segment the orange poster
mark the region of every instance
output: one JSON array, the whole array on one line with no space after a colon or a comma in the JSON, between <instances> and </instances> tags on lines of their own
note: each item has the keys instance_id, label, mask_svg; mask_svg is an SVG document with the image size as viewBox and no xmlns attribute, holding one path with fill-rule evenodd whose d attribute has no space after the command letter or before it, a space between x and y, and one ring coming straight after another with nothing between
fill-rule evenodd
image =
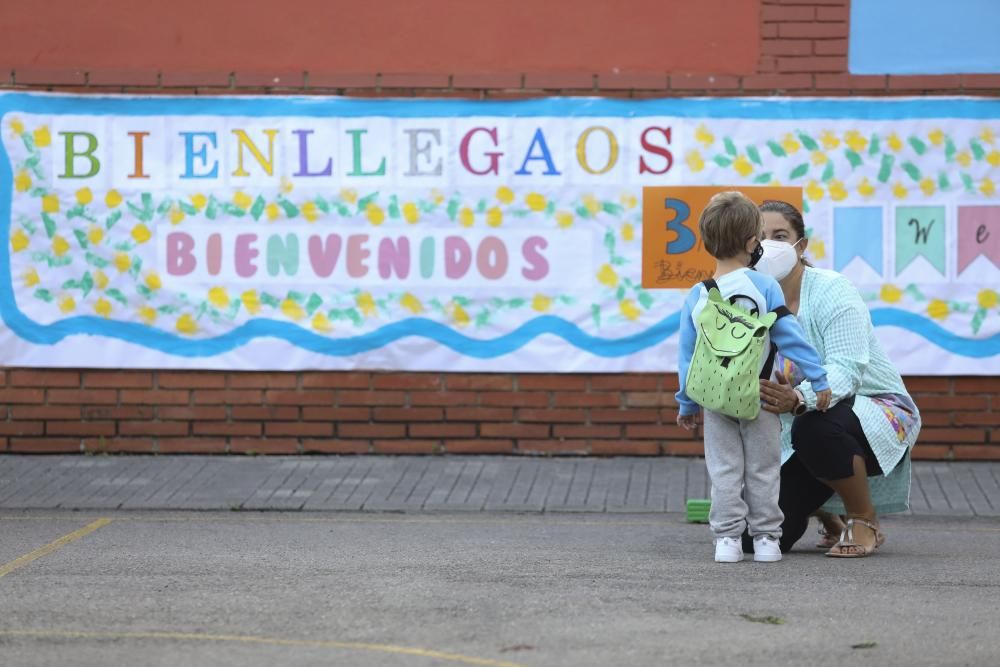
<instances>
[{"instance_id":1,"label":"orange poster","mask_svg":"<svg viewBox=\"0 0 1000 667\"><path fill-rule=\"evenodd\" d=\"M738 190L758 204L768 200L783 200L802 210L802 191L800 187L738 186L673 186L669 187L643 187L642 287L647 288L688 288L696 283L711 277L715 266L715 259L704 249L698 227L700 214L713 195L728 190Z\"/></svg>"}]
</instances>

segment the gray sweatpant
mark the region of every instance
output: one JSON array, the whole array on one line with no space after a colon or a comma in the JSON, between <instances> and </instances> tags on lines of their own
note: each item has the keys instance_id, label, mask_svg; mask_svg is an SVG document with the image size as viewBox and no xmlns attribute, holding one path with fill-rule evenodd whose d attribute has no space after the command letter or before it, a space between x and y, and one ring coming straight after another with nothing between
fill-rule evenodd
<instances>
[{"instance_id":1,"label":"gray sweatpant","mask_svg":"<svg viewBox=\"0 0 1000 667\"><path fill-rule=\"evenodd\" d=\"M778 505L781 449L781 424L777 415L764 411L754 420L740 420L706 410L704 414L704 446L707 469L712 485L709 521L713 533L718 537L739 537L748 526L750 536L767 535L780 538L783 514Z\"/></svg>"}]
</instances>

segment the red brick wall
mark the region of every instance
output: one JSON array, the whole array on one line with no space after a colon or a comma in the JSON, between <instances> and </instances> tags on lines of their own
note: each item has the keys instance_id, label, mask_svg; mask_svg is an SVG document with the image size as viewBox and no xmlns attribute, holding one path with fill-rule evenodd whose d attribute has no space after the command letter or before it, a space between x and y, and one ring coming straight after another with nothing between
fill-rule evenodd
<instances>
[{"instance_id":1,"label":"red brick wall","mask_svg":"<svg viewBox=\"0 0 1000 667\"><path fill-rule=\"evenodd\" d=\"M703 95L1000 94L1000 75L857 76L847 73L849 0L748 0L737 3L706 0L640 0L624 16L610 0L531 0L504 12L469 10L435 21L435 7L456 7L450 2L422 3L425 14L414 16L409 0L380 3L287 0L282 21L264 12L243 12L233 2L206 3L183 0L165 4L107 0L99 17L84 3L64 0L47 3L47 10L5 15L8 28L0 45L0 88L90 93L239 94L295 93L367 96L452 96L499 99L559 94L634 97ZM441 453L701 454L700 433L691 436L674 426L676 375L602 375L172 372L0 369L0 451L26 452ZM923 412L925 426L915 458L1000 459L1000 377L905 378ZM207 30L202 9L235 19L227 31Z\"/></svg>"}]
</instances>

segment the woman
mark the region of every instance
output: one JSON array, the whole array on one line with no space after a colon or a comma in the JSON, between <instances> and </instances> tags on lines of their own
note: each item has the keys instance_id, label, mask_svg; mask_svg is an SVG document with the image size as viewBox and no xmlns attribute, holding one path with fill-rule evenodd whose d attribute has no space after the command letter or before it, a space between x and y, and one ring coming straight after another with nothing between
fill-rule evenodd
<instances>
[{"instance_id":1,"label":"woman","mask_svg":"<svg viewBox=\"0 0 1000 667\"><path fill-rule=\"evenodd\" d=\"M819 351L833 392L831 407L825 412L816 411L816 394L791 363L777 356L773 381L761 380L762 409L779 414L782 421L782 464L779 503L784 515L781 549L786 552L806 531L810 515L819 513L829 535L840 535L826 555L837 557L862 557L870 555L884 541L877 514L907 510L910 484L910 451L920 430L920 416L899 375L875 337L869 312L856 288L841 274L812 267L803 257L808 244L802 214L786 202L768 201L761 208L765 233L765 254L757 269L775 277L781 285L788 308L797 315L809 342ZM846 524L834 515L818 512L826 504L826 510L845 515ZM830 500L835 492L842 503Z\"/></svg>"}]
</instances>

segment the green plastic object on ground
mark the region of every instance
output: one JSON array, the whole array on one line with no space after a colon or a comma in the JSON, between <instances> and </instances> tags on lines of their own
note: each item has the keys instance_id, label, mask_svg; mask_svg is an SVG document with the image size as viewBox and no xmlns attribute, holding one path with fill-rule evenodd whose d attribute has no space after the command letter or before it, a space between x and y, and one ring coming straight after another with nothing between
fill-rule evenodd
<instances>
[{"instance_id":1,"label":"green plastic object on ground","mask_svg":"<svg viewBox=\"0 0 1000 667\"><path fill-rule=\"evenodd\" d=\"M707 499L688 499L686 504L687 516L687 521L691 523L708 523L709 519L709 513L711 505L711 501Z\"/></svg>"}]
</instances>

